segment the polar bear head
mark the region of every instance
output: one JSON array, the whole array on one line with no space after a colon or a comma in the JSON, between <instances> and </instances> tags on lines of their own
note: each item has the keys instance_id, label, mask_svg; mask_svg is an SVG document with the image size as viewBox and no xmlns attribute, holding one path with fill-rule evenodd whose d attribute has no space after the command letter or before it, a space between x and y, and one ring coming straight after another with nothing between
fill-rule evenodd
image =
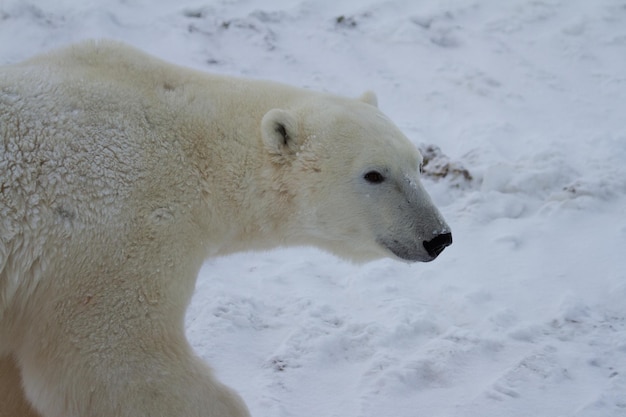
<instances>
[{"instance_id":1,"label":"polar bear head","mask_svg":"<svg viewBox=\"0 0 626 417\"><path fill-rule=\"evenodd\" d=\"M411 262L420 261L427 262L436 258L443 249L452 243L450 229L420 182L420 171L422 157L416 148L387 117L378 110L375 96L367 92L359 101L325 95L315 95L286 109L272 109L263 116L261 128L263 142L271 163L280 174L275 176L294 198L294 219L288 232L290 238L302 244L312 244L354 261L365 261L388 256Z\"/></svg>"}]
</instances>

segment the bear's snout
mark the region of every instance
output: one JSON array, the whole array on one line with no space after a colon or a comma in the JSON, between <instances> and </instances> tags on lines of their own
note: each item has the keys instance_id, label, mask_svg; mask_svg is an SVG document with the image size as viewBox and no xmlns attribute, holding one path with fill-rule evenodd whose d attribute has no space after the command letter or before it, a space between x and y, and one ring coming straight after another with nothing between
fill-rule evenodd
<instances>
[{"instance_id":1,"label":"bear's snout","mask_svg":"<svg viewBox=\"0 0 626 417\"><path fill-rule=\"evenodd\" d=\"M439 234L434 238L428 241L424 241L423 244L424 247L430 256L434 259L441 253L444 249L452 244L452 234L448 232L448 233Z\"/></svg>"}]
</instances>

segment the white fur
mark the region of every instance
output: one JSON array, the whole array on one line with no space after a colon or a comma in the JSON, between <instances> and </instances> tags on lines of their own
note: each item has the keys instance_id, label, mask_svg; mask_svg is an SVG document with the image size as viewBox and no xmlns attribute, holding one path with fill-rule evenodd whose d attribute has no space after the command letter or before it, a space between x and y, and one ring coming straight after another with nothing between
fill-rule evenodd
<instances>
[{"instance_id":1,"label":"white fur","mask_svg":"<svg viewBox=\"0 0 626 417\"><path fill-rule=\"evenodd\" d=\"M359 101L265 82L210 75L170 65L121 44L91 42L0 69L0 295L0 370L0 391L18 383L20 369L27 399L44 417L247 416L248 412L238 395L215 380L208 368L194 355L184 335L183 319L201 263L209 256L288 245L315 245L348 259L363 261L393 255L394 245L401 245L407 260L431 260L421 243L449 230L418 180L421 156L397 128L376 108L376 97L369 92ZM386 176L383 183L371 184L363 176L374 169Z\"/></svg>"}]
</instances>

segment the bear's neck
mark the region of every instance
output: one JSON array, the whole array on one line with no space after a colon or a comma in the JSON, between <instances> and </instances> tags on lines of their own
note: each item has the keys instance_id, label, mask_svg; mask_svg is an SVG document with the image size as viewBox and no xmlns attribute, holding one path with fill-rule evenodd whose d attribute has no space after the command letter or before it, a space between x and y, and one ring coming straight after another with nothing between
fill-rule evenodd
<instances>
[{"instance_id":1,"label":"bear's neck","mask_svg":"<svg viewBox=\"0 0 626 417\"><path fill-rule=\"evenodd\" d=\"M212 119L220 122L211 122L199 131L208 132L215 136L207 138L205 133L195 135L195 143L191 147L200 178L202 201L204 214L199 213L205 220L203 241L207 243L210 255L220 255L249 250L265 250L290 244L290 226L295 215L293 197L287 188L281 170L273 170L273 165L267 161L268 155L259 136L261 120L267 109L257 107L255 111L247 113L245 117L237 118L228 117L227 105ZM255 132L250 136L241 134L241 132Z\"/></svg>"}]
</instances>

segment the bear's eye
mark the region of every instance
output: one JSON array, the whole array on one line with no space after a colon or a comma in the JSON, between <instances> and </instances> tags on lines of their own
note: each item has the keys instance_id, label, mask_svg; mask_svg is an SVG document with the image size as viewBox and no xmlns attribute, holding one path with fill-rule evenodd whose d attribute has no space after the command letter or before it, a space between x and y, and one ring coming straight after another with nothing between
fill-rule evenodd
<instances>
[{"instance_id":1,"label":"bear's eye","mask_svg":"<svg viewBox=\"0 0 626 417\"><path fill-rule=\"evenodd\" d=\"M377 184L383 182L385 178L384 177L380 172L376 171L370 171L365 174L364 177L365 180L373 184Z\"/></svg>"}]
</instances>

